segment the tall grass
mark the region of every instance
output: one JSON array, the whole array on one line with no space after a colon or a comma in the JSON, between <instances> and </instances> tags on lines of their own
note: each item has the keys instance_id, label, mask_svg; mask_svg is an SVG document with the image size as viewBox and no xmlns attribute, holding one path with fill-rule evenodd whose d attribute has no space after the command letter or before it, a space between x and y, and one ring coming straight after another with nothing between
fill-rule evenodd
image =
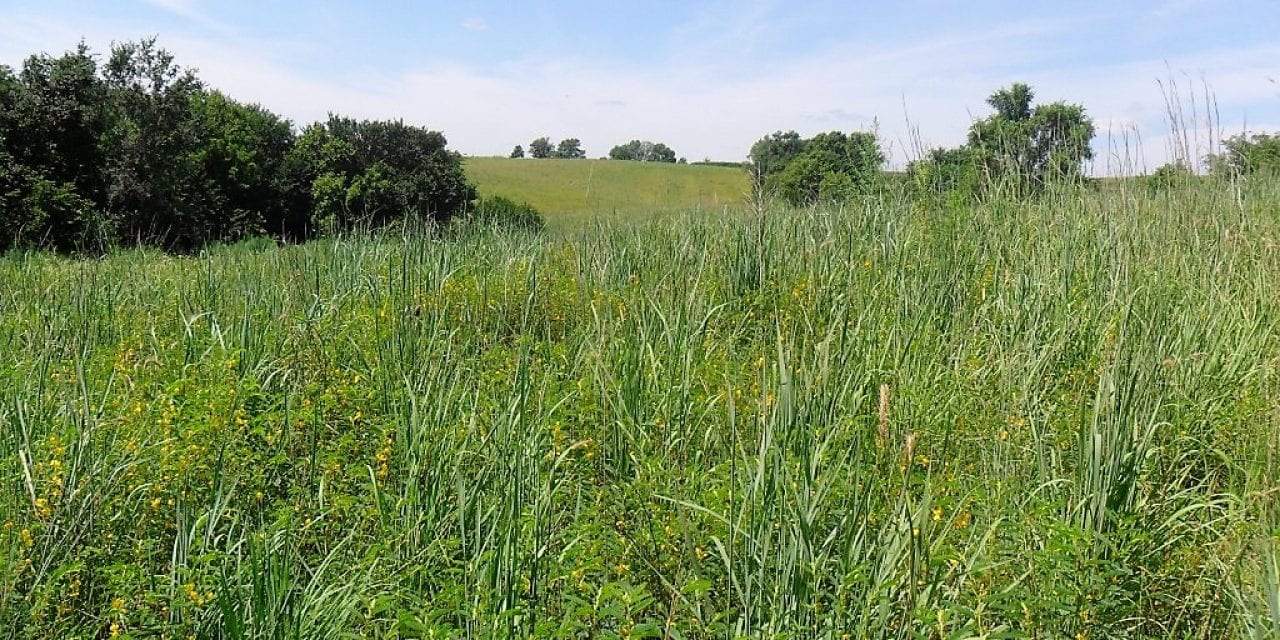
<instances>
[{"instance_id":1,"label":"tall grass","mask_svg":"<svg viewBox=\"0 0 1280 640\"><path fill-rule=\"evenodd\" d=\"M1277 495L1280 191L1266 183L1229 186L1191 181L1157 193L1121 182L1101 192L1063 191L1032 204L996 202L955 210L884 197L844 207L699 215L541 235L478 230L458 235L329 240L279 249L228 247L185 259L137 251L90 262L21 254L0 261L0 637L366 637L1271 638L1280 632Z\"/></svg>"}]
</instances>

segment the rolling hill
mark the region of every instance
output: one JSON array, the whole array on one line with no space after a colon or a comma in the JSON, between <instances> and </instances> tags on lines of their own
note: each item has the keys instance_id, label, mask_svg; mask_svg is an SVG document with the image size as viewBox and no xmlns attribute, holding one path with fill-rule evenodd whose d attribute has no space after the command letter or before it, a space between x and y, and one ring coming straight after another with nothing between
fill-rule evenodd
<instances>
[{"instance_id":1,"label":"rolling hill","mask_svg":"<svg viewBox=\"0 0 1280 640\"><path fill-rule=\"evenodd\" d=\"M471 157L464 160L465 172L483 196L500 195L514 200L528 202L543 212L550 224L557 226L586 221L598 216L646 217L677 211L716 209L741 203L748 188L747 174L739 168L704 165L686 165L606 160L513 159L485 157Z\"/></svg>"}]
</instances>

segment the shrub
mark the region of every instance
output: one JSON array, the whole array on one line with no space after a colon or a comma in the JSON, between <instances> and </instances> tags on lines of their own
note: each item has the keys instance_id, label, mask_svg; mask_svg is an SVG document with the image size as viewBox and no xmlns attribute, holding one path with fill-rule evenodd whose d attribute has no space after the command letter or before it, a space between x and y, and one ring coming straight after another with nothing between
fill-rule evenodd
<instances>
[{"instance_id":1,"label":"shrub","mask_svg":"<svg viewBox=\"0 0 1280 640\"><path fill-rule=\"evenodd\" d=\"M1164 164L1155 170L1152 174L1146 177L1145 182L1148 189L1152 194L1168 191L1175 188L1186 187L1194 177L1194 173L1184 163L1178 162Z\"/></svg>"},{"instance_id":2,"label":"shrub","mask_svg":"<svg viewBox=\"0 0 1280 640\"><path fill-rule=\"evenodd\" d=\"M910 187L918 196L949 196L963 200L971 200L977 195L982 183L982 170L979 155L969 146L951 149L939 148L931 150L926 157L908 164L907 172Z\"/></svg>"},{"instance_id":3,"label":"shrub","mask_svg":"<svg viewBox=\"0 0 1280 640\"><path fill-rule=\"evenodd\" d=\"M1224 177L1236 177L1257 172L1280 173L1280 135L1264 134L1258 134L1233 136L1224 141L1224 152L1209 156L1207 160L1213 175Z\"/></svg>"},{"instance_id":4,"label":"shrub","mask_svg":"<svg viewBox=\"0 0 1280 640\"><path fill-rule=\"evenodd\" d=\"M470 224L482 226L538 231L544 228L545 224L540 212L530 204L523 202L517 202L501 196L493 196L479 199L474 206L463 216L463 220Z\"/></svg>"}]
</instances>

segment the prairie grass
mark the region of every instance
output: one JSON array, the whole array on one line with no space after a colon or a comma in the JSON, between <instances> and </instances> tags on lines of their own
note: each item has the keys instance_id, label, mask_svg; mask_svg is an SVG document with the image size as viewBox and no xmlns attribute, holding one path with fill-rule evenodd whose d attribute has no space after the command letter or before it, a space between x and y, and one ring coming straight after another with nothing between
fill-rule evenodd
<instances>
[{"instance_id":1,"label":"prairie grass","mask_svg":"<svg viewBox=\"0 0 1280 640\"><path fill-rule=\"evenodd\" d=\"M81 262L37 254L0 259L0 637L306 638L382 637L749 638L1276 638L1280 632L1280 371L1280 190L1273 184L1188 183L1159 193L1114 184L1104 194L1070 190L1038 201L951 208L883 197L842 208L678 215L642 224L598 224L544 235L490 232L323 241L283 248L230 247L187 258L135 251Z\"/></svg>"}]
</instances>

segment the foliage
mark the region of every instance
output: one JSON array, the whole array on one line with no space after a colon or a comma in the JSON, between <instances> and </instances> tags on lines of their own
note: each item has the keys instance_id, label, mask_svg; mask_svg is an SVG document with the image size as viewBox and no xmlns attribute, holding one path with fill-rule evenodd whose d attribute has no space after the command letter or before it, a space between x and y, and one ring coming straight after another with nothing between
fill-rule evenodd
<instances>
[{"instance_id":1,"label":"foliage","mask_svg":"<svg viewBox=\"0 0 1280 640\"><path fill-rule=\"evenodd\" d=\"M586 157L585 151L582 149L580 141L576 138L568 138L560 141L551 157L562 159L581 159Z\"/></svg>"},{"instance_id":2,"label":"foliage","mask_svg":"<svg viewBox=\"0 0 1280 640\"><path fill-rule=\"evenodd\" d=\"M172 55L156 47L154 40L114 45L103 70L102 81L109 95L110 129L105 137L107 191L104 210L116 237L147 245L189 250L202 242L201 230L218 226L217 217L223 214L190 196L200 173L194 161L201 139L190 106L202 87L192 72L176 64Z\"/></svg>"},{"instance_id":3,"label":"foliage","mask_svg":"<svg viewBox=\"0 0 1280 640\"><path fill-rule=\"evenodd\" d=\"M1224 152L1209 156L1208 162L1212 174L1227 177L1236 177L1256 173L1271 175L1280 174L1280 135L1261 133L1250 134L1240 134L1223 141Z\"/></svg>"},{"instance_id":4,"label":"foliage","mask_svg":"<svg viewBox=\"0 0 1280 640\"><path fill-rule=\"evenodd\" d=\"M325 232L338 232L358 228L375 228L408 217L442 224L474 198L474 190L466 181L459 154L446 150L446 139L441 133L405 124L401 121L359 121L332 115L327 123L314 125L304 131L296 146L296 162L310 174L317 226Z\"/></svg>"},{"instance_id":5,"label":"foliage","mask_svg":"<svg viewBox=\"0 0 1280 640\"><path fill-rule=\"evenodd\" d=\"M528 203L515 201L501 196L480 197L473 206L467 210L463 216L463 221L477 226L516 229L531 231L538 231L543 229L545 225L542 215L538 210Z\"/></svg>"},{"instance_id":6,"label":"foliage","mask_svg":"<svg viewBox=\"0 0 1280 640\"><path fill-rule=\"evenodd\" d=\"M529 148L530 157L537 159L544 159L552 157L556 150L548 138L544 136L536 139L531 142Z\"/></svg>"},{"instance_id":7,"label":"foliage","mask_svg":"<svg viewBox=\"0 0 1280 640\"><path fill-rule=\"evenodd\" d=\"M515 159L521 159L525 157L525 150L521 145L517 144L513 149L508 158Z\"/></svg>"},{"instance_id":8,"label":"foliage","mask_svg":"<svg viewBox=\"0 0 1280 640\"><path fill-rule=\"evenodd\" d=\"M309 129L310 137L298 141L292 123L259 106L242 104L206 87L152 39L114 45L101 66L85 45L56 58L45 55L29 57L18 74L0 66L0 228L4 230L0 248L35 248L98 252L113 246L146 246L188 252L210 243L234 242L266 233L285 240L303 240L322 230L337 231L359 224L376 225L411 214L444 220L473 197L456 155L444 150L444 136L398 123L359 123L338 118Z\"/></svg>"},{"instance_id":9,"label":"foliage","mask_svg":"<svg viewBox=\"0 0 1280 640\"><path fill-rule=\"evenodd\" d=\"M199 141L192 153L193 170L197 176L187 197L200 202L206 214L202 225L191 230L195 245L210 237L231 242L266 233L283 238L299 238L307 236L307 196L301 185L288 181L286 162L295 141L291 123L258 106L239 104L215 90L193 95L190 107L194 127L199 133Z\"/></svg>"},{"instance_id":10,"label":"foliage","mask_svg":"<svg viewBox=\"0 0 1280 640\"><path fill-rule=\"evenodd\" d=\"M1188 187L1195 178L1195 174L1186 164L1179 162L1172 162L1160 166L1150 175L1144 178L1148 189L1152 194Z\"/></svg>"},{"instance_id":11,"label":"foliage","mask_svg":"<svg viewBox=\"0 0 1280 640\"><path fill-rule=\"evenodd\" d=\"M787 202L794 204L811 204L823 201L844 201L855 195L866 193L875 182L884 158L874 134L867 132L842 133L837 131L819 134L804 142L804 149L788 163L783 170L767 180Z\"/></svg>"},{"instance_id":12,"label":"foliage","mask_svg":"<svg viewBox=\"0 0 1280 640\"><path fill-rule=\"evenodd\" d=\"M677 161L675 152L665 144L638 140L633 140L625 144L615 146L609 153L609 158L613 160L626 160L648 162L662 162L673 163Z\"/></svg>"},{"instance_id":13,"label":"foliage","mask_svg":"<svg viewBox=\"0 0 1280 640\"><path fill-rule=\"evenodd\" d=\"M909 164L907 169L908 179L911 187L917 194L931 196L952 196L962 201L969 201L979 192L983 182L983 174L980 154L971 147L964 146L954 149L936 148L929 151L926 157Z\"/></svg>"},{"instance_id":14,"label":"foliage","mask_svg":"<svg viewBox=\"0 0 1280 640\"><path fill-rule=\"evenodd\" d=\"M796 131L789 131L785 133L778 131L763 138L752 145L749 156L753 172L762 178L767 178L782 172L792 161L804 151L806 142Z\"/></svg>"},{"instance_id":15,"label":"foliage","mask_svg":"<svg viewBox=\"0 0 1280 640\"><path fill-rule=\"evenodd\" d=\"M107 158L99 142L108 127L107 91L97 76L97 65L84 45L56 59L45 55L28 57L18 75L0 66L0 176L1 190L0 225L7 237L0 238L0 246L43 246L65 250L103 244L106 222L99 208L105 197L106 176L101 169Z\"/></svg>"},{"instance_id":16,"label":"foliage","mask_svg":"<svg viewBox=\"0 0 1280 640\"><path fill-rule=\"evenodd\" d=\"M985 177L989 184L1006 188L1014 195L1028 195L1042 190L1048 184L1081 180L1083 173L1083 163L1092 158L1091 142L1096 128L1082 106L1058 102L1032 107L1033 91L1027 84L1015 83L1009 87L995 91L987 100L996 113L973 124L968 135L968 146L981 158Z\"/></svg>"}]
</instances>

